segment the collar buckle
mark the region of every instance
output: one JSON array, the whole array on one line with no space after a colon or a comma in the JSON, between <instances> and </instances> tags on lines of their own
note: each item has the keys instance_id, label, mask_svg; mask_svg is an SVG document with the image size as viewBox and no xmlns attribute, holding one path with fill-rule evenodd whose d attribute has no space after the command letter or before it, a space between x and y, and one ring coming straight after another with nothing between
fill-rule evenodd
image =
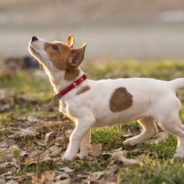
<instances>
[{"instance_id":1,"label":"collar buckle","mask_svg":"<svg viewBox=\"0 0 184 184\"><path fill-rule=\"evenodd\" d=\"M80 78L75 81L70 84L72 85L70 85L63 90L59 92L59 93L55 95L55 98L59 99L60 98L75 88L79 87L79 86L83 81L87 79L87 77L84 73Z\"/></svg>"},{"instance_id":2,"label":"collar buckle","mask_svg":"<svg viewBox=\"0 0 184 184\"><path fill-rule=\"evenodd\" d=\"M77 86L77 83L75 81L72 83L76 89Z\"/></svg>"}]
</instances>

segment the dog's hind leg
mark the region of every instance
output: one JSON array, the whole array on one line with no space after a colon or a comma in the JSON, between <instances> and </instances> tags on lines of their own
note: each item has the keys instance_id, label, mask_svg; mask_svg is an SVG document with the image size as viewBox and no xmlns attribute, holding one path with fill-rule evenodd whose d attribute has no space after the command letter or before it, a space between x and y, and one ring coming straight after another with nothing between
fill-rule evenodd
<instances>
[{"instance_id":1,"label":"dog's hind leg","mask_svg":"<svg viewBox=\"0 0 184 184\"><path fill-rule=\"evenodd\" d=\"M165 130L171 134L176 136L177 138L177 147L176 152L174 156L174 158L184 158L184 131L183 126L180 119L178 114L174 115L173 115L167 118L167 120L161 123L162 126L164 130Z\"/></svg>"},{"instance_id":2,"label":"dog's hind leg","mask_svg":"<svg viewBox=\"0 0 184 184\"><path fill-rule=\"evenodd\" d=\"M147 117L143 118L138 121L142 127L143 129L143 131L138 135L128 139L123 142L124 145L127 146L133 146L137 144L139 144L143 142L147 139L154 136L154 135L158 133L157 125L155 120L151 117Z\"/></svg>"},{"instance_id":3,"label":"dog's hind leg","mask_svg":"<svg viewBox=\"0 0 184 184\"><path fill-rule=\"evenodd\" d=\"M177 147L176 152L174 157L177 158L184 158L184 127L182 123L181 122L179 115L179 111L181 107L181 104L178 98L177 99L175 95L173 96L166 97L166 99L162 99L161 103L158 104L156 113L155 114L155 119L160 122L160 123L164 130L173 135L177 137Z\"/></svg>"}]
</instances>

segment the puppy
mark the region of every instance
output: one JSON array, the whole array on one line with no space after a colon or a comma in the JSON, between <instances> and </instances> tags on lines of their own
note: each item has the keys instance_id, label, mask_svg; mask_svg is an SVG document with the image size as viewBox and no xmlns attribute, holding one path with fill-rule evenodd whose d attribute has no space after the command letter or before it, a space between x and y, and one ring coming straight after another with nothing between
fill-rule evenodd
<instances>
[{"instance_id":1,"label":"puppy","mask_svg":"<svg viewBox=\"0 0 184 184\"><path fill-rule=\"evenodd\" d=\"M29 50L31 54L43 67L49 79L59 101L59 110L65 115L75 122L75 128L70 137L68 148L62 158L64 160L73 160L77 154L81 158L87 157L90 144L90 129L94 127L108 126L120 121L125 123L137 119L144 130L138 135L124 141L124 145L128 145L133 146L140 143L153 136L158 132L156 124L158 122L162 125L163 129L171 134L176 136L178 141L176 152L174 157L184 158L184 127L182 124L178 114L182 104L176 96L176 91L180 88L184 87L184 78L181 78L170 81L165 81L148 78L124 78L101 80L96 81L88 79L86 75L79 67L84 58L86 44L84 44L79 48L73 48L74 42L74 36L68 36L66 43L58 41L52 42L48 42L40 38L33 36L30 41L29 46Z\"/></svg>"}]
</instances>

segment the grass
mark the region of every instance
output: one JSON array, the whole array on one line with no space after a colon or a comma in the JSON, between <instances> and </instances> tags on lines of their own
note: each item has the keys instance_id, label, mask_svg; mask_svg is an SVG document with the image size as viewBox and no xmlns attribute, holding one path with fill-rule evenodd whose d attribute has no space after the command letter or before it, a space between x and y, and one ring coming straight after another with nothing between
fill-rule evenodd
<instances>
[{"instance_id":1,"label":"grass","mask_svg":"<svg viewBox=\"0 0 184 184\"><path fill-rule=\"evenodd\" d=\"M52 89L48 81L43 78L39 77L37 77L34 70L30 70L32 71L21 71L16 74L16 76L8 76L8 77L2 73L0 73L0 84L3 88L7 89L10 93L23 94L25 93L27 95L31 97L29 98L34 98L35 100L37 99L43 101L48 100L48 98L52 93Z\"/></svg>"},{"instance_id":2,"label":"grass","mask_svg":"<svg viewBox=\"0 0 184 184\"><path fill-rule=\"evenodd\" d=\"M92 143L96 143L104 145L103 146L103 150L108 150L115 149L122 146L122 139L123 141L122 133L121 129L117 126L112 128L111 127L105 128L95 128L92 133ZM115 144L114 145L114 140L117 143Z\"/></svg>"},{"instance_id":3,"label":"grass","mask_svg":"<svg viewBox=\"0 0 184 184\"><path fill-rule=\"evenodd\" d=\"M139 183L144 184L180 184L184 183L184 173L183 162L171 162L176 146L176 141L172 136L168 136L158 144L155 144L149 140L142 144L136 147L137 151L130 151L128 155L129 157L138 159L143 162L143 165L126 168L120 164L116 176L116 183L122 183L135 184ZM2 113L0 116L0 124L5 127L0 132L0 138L6 137L9 131L9 127L11 126L15 119L24 114L33 114L37 117L46 116L51 113L57 114L54 110L50 111L41 109L39 104L47 104L52 96L53 94L49 83L46 79L35 77L35 70L31 71L22 71L12 78L7 78L4 74L0 74L0 83L1 87L6 89L14 94L26 94L31 100L36 101L36 104L19 103L18 99L14 101L13 106L14 112ZM166 60L158 62L141 62L133 60L129 60L127 61L116 61L97 63L88 63L82 66L84 70L92 79L124 77L152 77L165 80L168 80L184 76L184 65L183 61L179 62L175 62L170 60ZM139 125L135 122L131 124L125 125L119 125L108 128L97 128L92 131L92 143L102 144L103 150L110 151L117 148L122 147L122 141L126 139L126 136L132 135L136 132L140 131ZM99 157L96 162L79 160L68 163L61 163L61 165L70 167L82 173L101 171L108 168L110 164L109 158ZM38 168L42 172L49 170L53 170L59 168L56 163L53 162L45 165L41 163L39 166L23 164L21 173L32 172L36 172ZM184 106L182 106L181 115L182 119L184 119ZM183 99L184 92L182 91L177 94ZM15 157L20 157L19 152L15 152Z\"/></svg>"},{"instance_id":4,"label":"grass","mask_svg":"<svg viewBox=\"0 0 184 184\"><path fill-rule=\"evenodd\" d=\"M184 182L183 180L184 176L184 172L183 163L176 163L174 164L167 160L164 161L156 160L149 157L146 157L144 158L145 162L142 166L131 168L127 169L129 170L122 169L122 171L120 172L118 177L120 178L121 182L135 184L139 183L146 184L164 184L162 183L171 184L183 184Z\"/></svg>"},{"instance_id":5,"label":"grass","mask_svg":"<svg viewBox=\"0 0 184 184\"><path fill-rule=\"evenodd\" d=\"M104 62L100 63L100 62L85 64L84 66L84 70L93 78L97 79L101 78L105 78L128 77L152 77L154 78L168 80L179 77L182 77L183 75L184 70L183 61L177 62L178 63L171 61L173 60L167 60L152 62L151 61L147 62L141 62L134 60L127 60L125 61L118 61Z\"/></svg>"}]
</instances>

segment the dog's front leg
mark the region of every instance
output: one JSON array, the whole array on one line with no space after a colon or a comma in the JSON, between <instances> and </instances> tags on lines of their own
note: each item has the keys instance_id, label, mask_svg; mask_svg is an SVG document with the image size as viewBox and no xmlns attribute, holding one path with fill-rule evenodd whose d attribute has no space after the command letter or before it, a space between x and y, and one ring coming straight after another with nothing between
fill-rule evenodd
<instances>
[{"instance_id":1,"label":"dog's front leg","mask_svg":"<svg viewBox=\"0 0 184 184\"><path fill-rule=\"evenodd\" d=\"M76 123L76 127L75 128L70 136L69 146L68 147L65 153L62 158L62 160L73 160L75 156L76 156L79 149L79 147L81 140L84 136L90 129L94 123L95 121L93 116L91 116L85 115L88 117L84 118L77 119Z\"/></svg>"}]
</instances>

